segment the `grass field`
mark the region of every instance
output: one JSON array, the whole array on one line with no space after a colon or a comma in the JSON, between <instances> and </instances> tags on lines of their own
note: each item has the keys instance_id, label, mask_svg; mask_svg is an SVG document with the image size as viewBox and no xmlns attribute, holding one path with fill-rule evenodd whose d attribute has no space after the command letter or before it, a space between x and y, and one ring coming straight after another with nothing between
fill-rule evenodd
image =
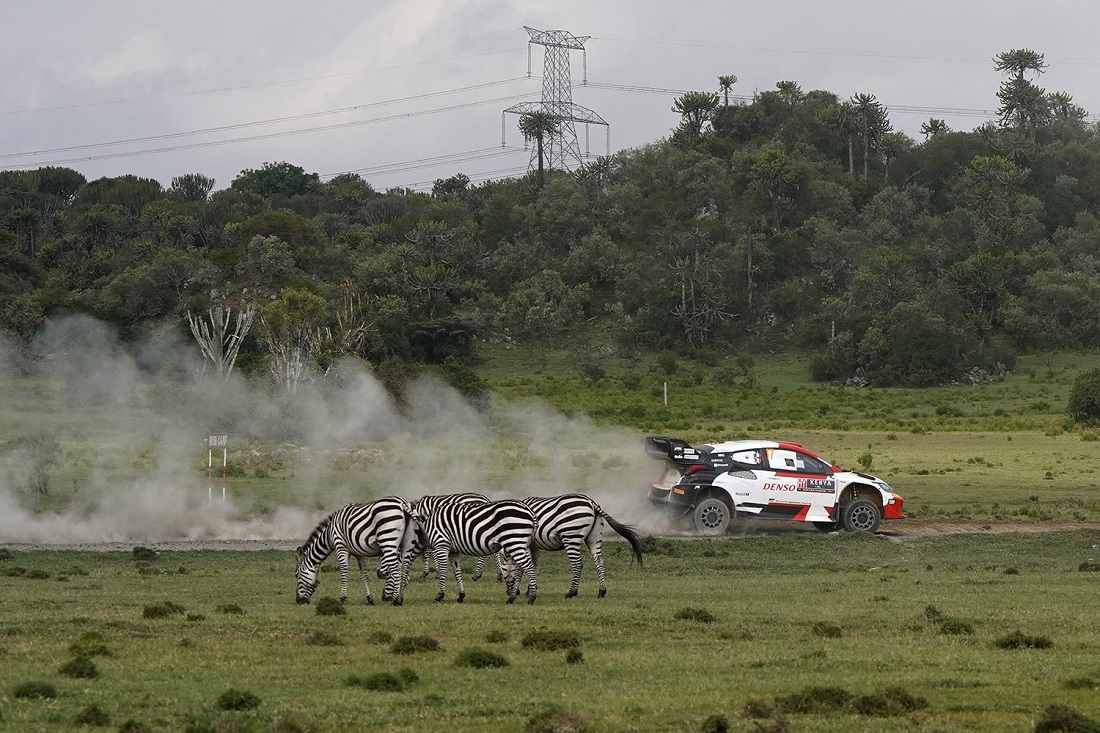
<instances>
[{"instance_id":1,"label":"grass field","mask_svg":"<svg viewBox=\"0 0 1100 733\"><path fill-rule=\"evenodd\" d=\"M313 606L294 605L292 552L162 552L150 559L131 552L16 551L0 559L0 731L71 731L78 719L99 721L104 729L136 731L713 731L727 722L732 731L1028 731L1051 704L1069 706L1086 718L1100 719L1100 631L1095 612L1100 576L1100 530L909 537L829 535L793 528L771 534L715 541L646 538L645 567L632 566L625 542L607 544L610 596L598 601L589 562L578 599L565 600L568 576L561 553L544 555L537 603L507 606L502 586L486 581L470 585L466 603L433 604L435 579L413 581L404 607L366 606L355 581L344 615L318 615L322 600L336 595L337 574L325 572ZM436 643L436 650L396 653L402 645L421 649Z\"/></svg>"}]
</instances>

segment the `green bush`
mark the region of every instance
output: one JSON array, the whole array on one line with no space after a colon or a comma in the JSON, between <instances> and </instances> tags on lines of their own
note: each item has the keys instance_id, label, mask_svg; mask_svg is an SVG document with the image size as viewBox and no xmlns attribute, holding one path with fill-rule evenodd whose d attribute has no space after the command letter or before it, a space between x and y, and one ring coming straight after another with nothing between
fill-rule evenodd
<instances>
[{"instance_id":1,"label":"green bush","mask_svg":"<svg viewBox=\"0 0 1100 733\"><path fill-rule=\"evenodd\" d=\"M1071 419L1080 424L1091 427L1100 425L1100 369L1094 369L1078 374L1071 389L1067 405L1067 414Z\"/></svg>"},{"instance_id":2,"label":"green bush","mask_svg":"<svg viewBox=\"0 0 1100 733\"><path fill-rule=\"evenodd\" d=\"M1018 630L999 638L994 642L996 647L1003 649L1019 649L1024 648L1043 649L1053 647L1053 642L1049 637L1026 635Z\"/></svg>"},{"instance_id":3,"label":"green bush","mask_svg":"<svg viewBox=\"0 0 1100 733\"><path fill-rule=\"evenodd\" d=\"M149 619L155 619L166 618L173 615L184 615L185 611L184 607L169 601L145 606L143 610L143 617Z\"/></svg>"},{"instance_id":4,"label":"green bush","mask_svg":"<svg viewBox=\"0 0 1100 733\"><path fill-rule=\"evenodd\" d=\"M480 668L496 668L509 666L509 661L502 655L486 650L474 648L464 650L458 654L453 665L460 667Z\"/></svg>"},{"instance_id":5,"label":"green bush","mask_svg":"<svg viewBox=\"0 0 1100 733\"><path fill-rule=\"evenodd\" d=\"M718 620L714 615L704 609L689 608L685 608L676 612L674 618L681 620L688 620L703 623L712 623Z\"/></svg>"},{"instance_id":6,"label":"green bush","mask_svg":"<svg viewBox=\"0 0 1100 733\"><path fill-rule=\"evenodd\" d=\"M587 729L587 725L584 719L577 713L565 709L559 706L551 706L537 713L528 719L524 729L525 733L584 733Z\"/></svg>"},{"instance_id":7,"label":"green bush","mask_svg":"<svg viewBox=\"0 0 1100 733\"><path fill-rule=\"evenodd\" d=\"M99 673L97 668L93 661L88 657L84 656L77 656L62 665L59 669L59 674L72 678L85 679L93 679L97 677Z\"/></svg>"},{"instance_id":8,"label":"green bush","mask_svg":"<svg viewBox=\"0 0 1100 733\"><path fill-rule=\"evenodd\" d=\"M326 596L317 600L315 614L321 616L330 616L345 615L347 611L344 605L336 597Z\"/></svg>"},{"instance_id":9,"label":"green bush","mask_svg":"<svg viewBox=\"0 0 1100 733\"><path fill-rule=\"evenodd\" d=\"M1074 708L1060 704L1053 704L1045 708L1039 720L1033 729L1035 733L1056 733L1060 732L1083 733L1100 733L1100 723L1084 716Z\"/></svg>"},{"instance_id":10,"label":"green bush","mask_svg":"<svg viewBox=\"0 0 1100 733\"><path fill-rule=\"evenodd\" d=\"M217 700L217 705L218 709L226 711L239 711L255 709L260 705L260 700L257 696L250 692L231 688L220 694Z\"/></svg>"},{"instance_id":11,"label":"green bush","mask_svg":"<svg viewBox=\"0 0 1100 733\"><path fill-rule=\"evenodd\" d=\"M420 652L435 651L439 650L439 644L437 640L431 637L423 636L410 636L397 639L391 646L391 652L397 654L410 654Z\"/></svg>"},{"instance_id":12,"label":"green bush","mask_svg":"<svg viewBox=\"0 0 1100 733\"><path fill-rule=\"evenodd\" d=\"M31 681L18 684L13 689L12 693L14 698L35 699L52 699L57 697L57 691L54 685L48 683L35 681Z\"/></svg>"}]
</instances>

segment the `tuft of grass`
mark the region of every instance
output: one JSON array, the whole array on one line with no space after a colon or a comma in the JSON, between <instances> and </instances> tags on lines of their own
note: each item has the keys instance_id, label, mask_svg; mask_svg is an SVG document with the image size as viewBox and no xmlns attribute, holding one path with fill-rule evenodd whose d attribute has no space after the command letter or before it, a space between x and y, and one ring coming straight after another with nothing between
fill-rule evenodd
<instances>
[{"instance_id":1,"label":"tuft of grass","mask_svg":"<svg viewBox=\"0 0 1100 733\"><path fill-rule=\"evenodd\" d=\"M688 608L684 608L674 613L674 618L680 620L687 620L702 623L712 623L718 620L715 616L705 609Z\"/></svg>"},{"instance_id":2,"label":"tuft of grass","mask_svg":"<svg viewBox=\"0 0 1100 733\"><path fill-rule=\"evenodd\" d=\"M244 615L244 610L238 604L233 603L229 604L220 604L216 607L216 611L229 615Z\"/></svg>"},{"instance_id":3,"label":"tuft of grass","mask_svg":"<svg viewBox=\"0 0 1100 733\"><path fill-rule=\"evenodd\" d=\"M1089 559L1079 564L1078 569L1081 572L1100 572L1100 563Z\"/></svg>"},{"instance_id":4,"label":"tuft of grass","mask_svg":"<svg viewBox=\"0 0 1100 733\"><path fill-rule=\"evenodd\" d=\"M587 723L581 715L575 712L559 706L551 706L537 713L528 719L524 728L525 733L583 733L588 730Z\"/></svg>"},{"instance_id":5,"label":"tuft of grass","mask_svg":"<svg viewBox=\"0 0 1100 733\"><path fill-rule=\"evenodd\" d=\"M1092 690L1100 688L1100 683L1094 678L1090 676L1082 676L1066 679L1063 683L1063 687L1072 690Z\"/></svg>"},{"instance_id":6,"label":"tuft of grass","mask_svg":"<svg viewBox=\"0 0 1100 733\"><path fill-rule=\"evenodd\" d=\"M99 676L99 672L95 664L91 658L86 656L77 656L67 662L60 667L58 671L61 675L73 678L82 679L93 679Z\"/></svg>"},{"instance_id":7,"label":"tuft of grass","mask_svg":"<svg viewBox=\"0 0 1100 733\"><path fill-rule=\"evenodd\" d=\"M381 692L402 692L410 685L418 681L416 673L411 670L403 668L397 672L379 672L363 677L356 675L350 675L345 681L346 686Z\"/></svg>"},{"instance_id":8,"label":"tuft of grass","mask_svg":"<svg viewBox=\"0 0 1100 733\"><path fill-rule=\"evenodd\" d=\"M321 630L316 630L307 635L306 642L308 645L321 646L339 646L343 643L335 634Z\"/></svg>"},{"instance_id":9,"label":"tuft of grass","mask_svg":"<svg viewBox=\"0 0 1100 733\"><path fill-rule=\"evenodd\" d=\"M906 714L927 708L929 702L924 698L913 695L903 688L897 687L889 687L876 694L862 696L855 699L852 705L853 711L860 715L876 717L883 717Z\"/></svg>"},{"instance_id":10,"label":"tuft of grass","mask_svg":"<svg viewBox=\"0 0 1100 733\"><path fill-rule=\"evenodd\" d=\"M960 619L948 617L944 617L939 620L938 624L940 633L947 635L968 635L974 633L973 627L970 623Z\"/></svg>"},{"instance_id":11,"label":"tuft of grass","mask_svg":"<svg viewBox=\"0 0 1100 733\"><path fill-rule=\"evenodd\" d=\"M184 607L170 601L145 606L143 610L143 617L149 619L155 619L166 618L175 615L184 615L185 611Z\"/></svg>"},{"instance_id":12,"label":"tuft of grass","mask_svg":"<svg viewBox=\"0 0 1100 733\"><path fill-rule=\"evenodd\" d=\"M317 600L315 612L318 616L332 616L345 615L347 611L344 605L335 597L327 596Z\"/></svg>"},{"instance_id":13,"label":"tuft of grass","mask_svg":"<svg viewBox=\"0 0 1100 733\"><path fill-rule=\"evenodd\" d=\"M393 636L390 632L384 631L374 631L368 638L368 642L375 644L389 644L393 641Z\"/></svg>"},{"instance_id":14,"label":"tuft of grass","mask_svg":"<svg viewBox=\"0 0 1100 733\"><path fill-rule=\"evenodd\" d=\"M15 556L11 550L7 548L0 548L0 561L5 561L13 559Z\"/></svg>"},{"instance_id":15,"label":"tuft of grass","mask_svg":"<svg viewBox=\"0 0 1100 733\"><path fill-rule=\"evenodd\" d=\"M1022 648L1043 649L1049 648L1053 646L1053 642L1049 637L1040 635L1028 635L1018 630L999 638L993 643L997 648L1009 650Z\"/></svg>"},{"instance_id":16,"label":"tuft of grass","mask_svg":"<svg viewBox=\"0 0 1100 733\"><path fill-rule=\"evenodd\" d=\"M502 655L487 650L476 648L462 650L455 659L454 665L458 667L467 667L479 669L488 668L497 668L509 666L509 660Z\"/></svg>"},{"instance_id":17,"label":"tuft of grass","mask_svg":"<svg viewBox=\"0 0 1100 733\"><path fill-rule=\"evenodd\" d=\"M70 653L76 657L113 656L112 652L105 644L103 635L96 631L88 631L81 634L77 639L70 643L68 648Z\"/></svg>"},{"instance_id":18,"label":"tuft of grass","mask_svg":"<svg viewBox=\"0 0 1100 733\"><path fill-rule=\"evenodd\" d=\"M841 638L842 634L842 629L838 626L830 622L825 622L819 621L812 624L811 629L814 635L823 638Z\"/></svg>"},{"instance_id":19,"label":"tuft of grass","mask_svg":"<svg viewBox=\"0 0 1100 733\"><path fill-rule=\"evenodd\" d=\"M742 716L747 718L756 719L763 719L772 717L774 713L774 708L771 704L764 700L759 698L750 698L746 703L742 711Z\"/></svg>"},{"instance_id":20,"label":"tuft of grass","mask_svg":"<svg viewBox=\"0 0 1100 733\"><path fill-rule=\"evenodd\" d=\"M51 577L49 572L45 570L34 568L36 569L30 569L25 572L23 576L28 579L43 580L48 579Z\"/></svg>"},{"instance_id":21,"label":"tuft of grass","mask_svg":"<svg viewBox=\"0 0 1100 733\"><path fill-rule=\"evenodd\" d=\"M568 650L565 657L565 661L569 664L577 664L583 662L583 652L579 649L574 648Z\"/></svg>"},{"instance_id":22,"label":"tuft of grass","mask_svg":"<svg viewBox=\"0 0 1100 733\"><path fill-rule=\"evenodd\" d=\"M407 655L420 652L439 651L439 642L434 638L426 636L408 636L397 639L391 646L391 653Z\"/></svg>"},{"instance_id":23,"label":"tuft of grass","mask_svg":"<svg viewBox=\"0 0 1100 733\"><path fill-rule=\"evenodd\" d=\"M218 696L216 703L218 709L225 711L238 711L251 710L260 706L260 699L253 693L230 688Z\"/></svg>"},{"instance_id":24,"label":"tuft of grass","mask_svg":"<svg viewBox=\"0 0 1100 733\"><path fill-rule=\"evenodd\" d=\"M119 733L153 733L152 728L143 722L132 719L128 719L118 727Z\"/></svg>"},{"instance_id":25,"label":"tuft of grass","mask_svg":"<svg viewBox=\"0 0 1100 733\"><path fill-rule=\"evenodd\" d=\"M555 651L580 647L581 641L579 635L573 631L555 631L542 629L528 632L521 641L522 646L541 651Z\"/></svg>"},{"instance_id":26,"label":"tuft of grass","mask_svg":"<svg viewBox=\"0 0 1100 733\"><path fill-rule=\"evenodd\" d=\"M504 643L510 640L509 634L501 630L492 630L486 634L485 639L486 643Z\"/></svg>"},{"instance_id":27,"label":"tuft of grass","mask_svg":"<svg viewBox=\"0 0 1100 733\"><path fill-rule=\"evenodd\" d=\"M55 686L49 683L37 681L28 681L17 685L13 688L12 693L13 697L25 699L53 699L57 697L57 690Z\"/></svg>"},{"instance_id":28,"label":"tuft of grass","mask_svg":"<svg viewBox=\"0 0 1100 733\"><path fill-rule=\"evenodd\" d=\"M84 708L74 717L73 722L74 726L89 727L105 727L110 725L110 715L96 704L90 704Z\"/></svg>"}]
</instances>

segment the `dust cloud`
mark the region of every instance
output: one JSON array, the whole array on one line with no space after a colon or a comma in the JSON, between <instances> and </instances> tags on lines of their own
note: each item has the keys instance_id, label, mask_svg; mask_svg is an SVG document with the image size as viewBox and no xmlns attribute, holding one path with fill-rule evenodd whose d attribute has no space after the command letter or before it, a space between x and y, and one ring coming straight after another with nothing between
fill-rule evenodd
<instances>
[{"instance_id":1,"label":"dust cloud","mask_svg":"<svg viewBox=\"0 0 1100 733\"><path fill-rule=\"evenodd\" d=\"M618 520L643 527L656 520L644 497L656 464L642 452L642 434L628 429L596 425L584 416L564 415L537 401L508 402L495 398L479 408L437 378L422 377L410 384L400 405L395 402L363 362L349 360L291 392L260 376L219 378L208 373L193 340L171 328L134 342L122 342L111 327L83 315L50 323L29 352L0 337L0 545L63 545L190 540L276 540L304 538L320 517L346 503L395 494L411 499L427 494L475 491L497 498L579 492L592 496ZM227 451L207 446L209 436L228 435Z\"/></svg>"}]
</instances>

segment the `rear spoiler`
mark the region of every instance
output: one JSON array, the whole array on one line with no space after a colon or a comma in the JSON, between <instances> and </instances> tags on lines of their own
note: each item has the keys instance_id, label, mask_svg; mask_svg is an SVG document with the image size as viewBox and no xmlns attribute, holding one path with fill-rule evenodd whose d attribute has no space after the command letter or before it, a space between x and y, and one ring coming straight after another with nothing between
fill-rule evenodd
<instances>
[{"instance_id":1,"label":"rear spoiler","mask_svg":"<svg viewBox=\"0 0 1100 733\"><path fill-rule=\"evenodd\" d=\"M645 439L645 451L647 456L659 460L667 460L675 463L688 465L706 463L706 453L681 440L662 436L650 436Z\"/></svg>"}]
</instances>

